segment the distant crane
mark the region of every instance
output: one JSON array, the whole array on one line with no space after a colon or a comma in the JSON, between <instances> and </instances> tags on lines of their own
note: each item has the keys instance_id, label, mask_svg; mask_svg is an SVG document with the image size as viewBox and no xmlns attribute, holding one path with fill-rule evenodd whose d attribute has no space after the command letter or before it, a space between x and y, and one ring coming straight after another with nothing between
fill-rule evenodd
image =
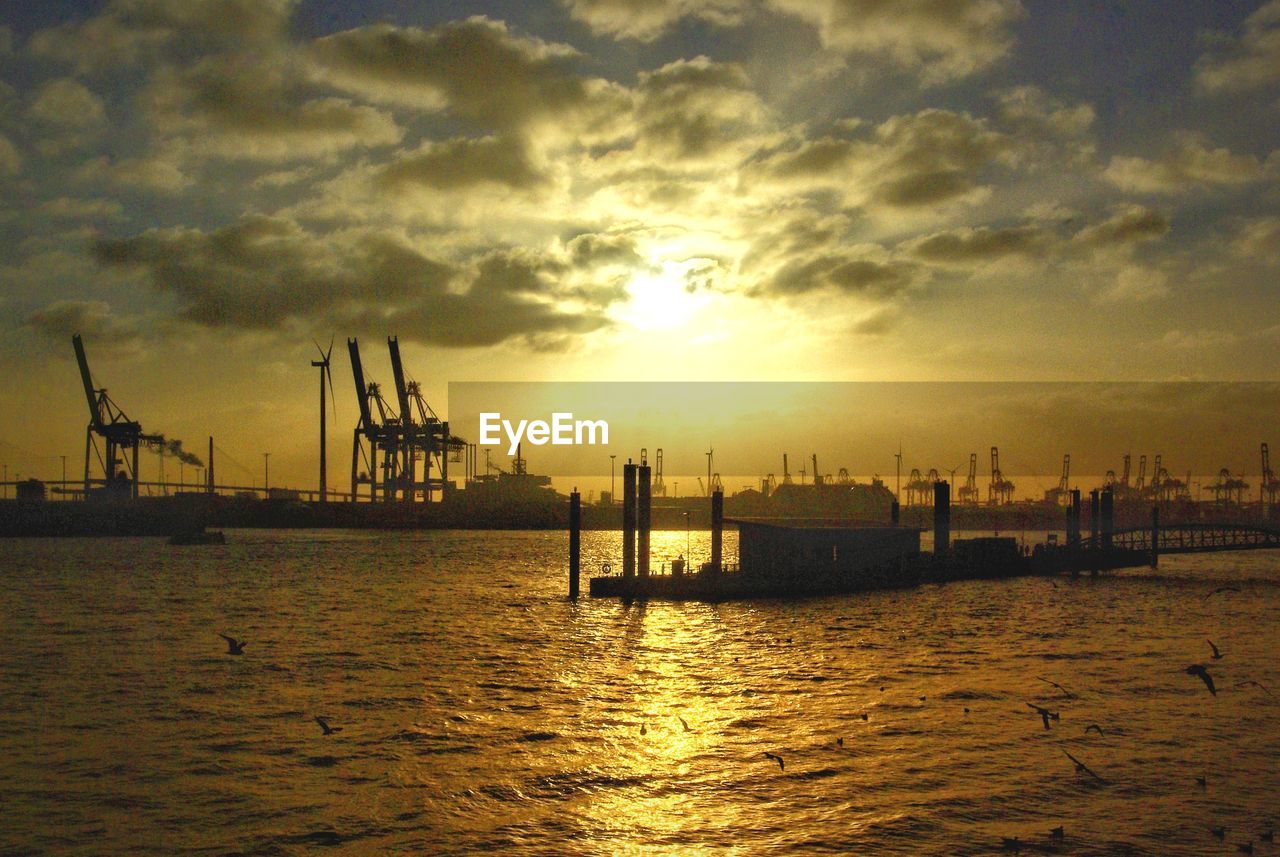
<instances>
[{"instance_id":1,"label":"distant crane","mask_svg":"<svg viewBox=\"0 0 1280 857\"><path fill-rule=\"evenodd\" d=\"M652 487L652 496L666 497L666 488L663 476L663 470L664 456L662 448L656 448L654 477Z\"/></svg>"},{"instance_id":2,"label":"distant crane","mask_svg":"<svg viewBox=\"0 0 1280 857\"><path fill-rule=\"evenodd\" d=\"M332 397L332 381L330 367L330 358L334 342L332 338L328 350L321 349L318 342L314 342L321 356L320 361L312 360L311 366L320 369L320 393L319 416L320 445L319 464L319 500L324 503L327 499L327 453L326 430L326 382ZM336 398L334 404L336 417Z\"/></svg>"},{"instance_id":3,"label":"distant crane","mask_svg":"<svg viewBox=\"0 0 1280 857\"><path fill-rule=\"evenodd\" d=\"M968 472L965 484L959 489L957 498L960 503L964 503L972 505L977 505L979 501L979 493L976 487L977 453L970 454Z\"/></svg>"},{"instance_id":4,"label":"distant crane","mask_svg":"<svg viewBox=\"0 0 1280 857\"><path fill-rule=\"evenodd\" d=\"M1147 455L1141 454L1139 461L1139 471L1136 483L1134 487L1135 493L1140 496L1143 494L1146 489ZM1127 481L1122 480L1122 484L1127 486Z\"/></svg>"},{"instance_id":5,"label":"distant crane","mask_svg":"<svg viewBox=\"0 0 1280 857\"><path fill-rule=\"evenodd\" d=\"M1262 505L1264 514L1274 511L1278 495L1280 495L1280 480L1277 479L1270 466L1268 444L1264 442L1261 445L1261 463L1260 504Z\"/></svg>"},{"instance_id":6,"label":"distant crane","mask_svg":"<svg viewBox=\"0 0 1280 857\"><path fill-rule=\"evenodd\" d=\"M397 337L388 337L388 347L399 406L399 419L391 423L398 432L399 461L389 479L394 478L393 490L403 501L414 502L420 497L430 503L438 494L442 496L448 485L448 461L461 461L461 454L466 445L465 441L451 436L448 422L440 420L427 403L418 382L406 379ZM514 466L522 473L523 460L518 456ZM439 476L433 476L433 469Z\"/></svg>"},{"instance_id":7,"label":"distant crane","mask_svg":"<svg viewBox=\"0 0 1280 857\"><path fill-rule=\"evenodd\" d=\"M787 485L792 484L792 481L788 466L788 458L787 453L783 453L783 479L782 484Z\"/></svg>"},{"instance_id":8,"label":"distant crane","mask_svg":"<svg viewBox=\"0 0 1280 857\"><path fill-rule=\"evenodd\" d=\"M1210 486L1214 493L1216 502L1220 505L1242 505L1244 493L1249 486L1241 479L1232 476L1227 468L1223 467L1219 472L1217 480L1214 484Z\"/></svg>"},{"instance_id":9,"label":"distant crane","mask_svg":"<svg viewBox=\"0 0 1280 857\"><path fill-rule=\"evenodd\" d=\"M400 460L398 421L399 417L382 395L380 386L372 382L366 383L357 338L348 338L348 345L360 414L359 420L353 434L351 477L351 499L357 500L360 484L368 483L371 500L389 500L393 498L398 464ZM358 470L362 460L367 470L363 473Z\"/></svg>"},{"instance_id":10,"label":"distant crane","mask_svg":"<svg viewBox=\"0 0 1280 857\"><path fill-rule=\"evenodd\" d=\"M906 484L906 503L908 507L926 504L931 494L933 483L926 481L919 468L912 468L909 473L908 480Z\"/></svg>"},{"instance_id":11,"label":"distant crane","mask_svg":"<svg viewBox=\"0 0 1280 857\"><path fill-rule=\"evenodd\" d=\"M1057 486L1045 492L1045 500L1056 505L1069 505L1070 501L1069 479L1070 465L1070 454L1064 454L1061 478Z\"/></svg>"},{"instance_id":12,"label":"distant crane","mask_svg":"<svg viewBox=\"0 0 1280 857\"><path fill-rule=\"evenodd\" d=\"M1015 487L1012 482L1004 478L999 466L999 460L998 447L992 446L990 450L991 460L991 478L988 495L988 502L992 505L1006 504L1012 502L1012 493Z\"/></svg>"},{"instance_id":13,"label":"distant crane","mask_svg":"<svg viewBox=\"0 0 1280 857\"><path fill-rule=\"evenodd\" d=\"M131 420L109 397L105 388L95 390L81 336L76 333L72 339L90 413L90 420L86 432L84 491L87 498L95 481L91 476L91 459L96 454L102 473L101 486L109 492L126 491L131 498L138 497L138 453L140 443L164 444L164 436L143 434L140 423ZM103 439L105 452L98 450L95 434Z\"/></svg>"}]
</instances>

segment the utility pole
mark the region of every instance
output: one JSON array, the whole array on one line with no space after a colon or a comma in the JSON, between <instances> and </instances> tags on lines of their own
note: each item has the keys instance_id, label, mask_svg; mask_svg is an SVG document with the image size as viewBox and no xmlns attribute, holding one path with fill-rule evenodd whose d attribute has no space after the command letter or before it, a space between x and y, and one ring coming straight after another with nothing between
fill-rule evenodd
<instances>
[{"instance_id":1,"label":"utility pole","mask_svg":"<svg viewBox=\"0 0 1280 857\"><path fill-rule=\"evenodd\" d=\"M270 452L263 452L264 464L264 498L269 497L269 481L268 476L269 472L268 467Z\"/></svg>"},{"instance_id":2,"label":"utility pole","mask_svg":"<svg viewBox=\"0 0 1280 857\"><path fill-rule=\"evenodd\" d=\"M65 455L60 456L62 463L62 486L65 490L67 480L66 473L66 464L67 456Z\"/></svg>"},{"instance_id":3,"label":"utility pole","mask_svg":"<svg viewBox=\"0 0 1280 857\"><path fill-rule=\"evenodd\" d=\"M895 499L899 502L901 501L900 494L900 488L901 466L902 454L901 443L900 446L900 450L895 454L896 466L895 493Z\"/></svg>"}]
</instances>

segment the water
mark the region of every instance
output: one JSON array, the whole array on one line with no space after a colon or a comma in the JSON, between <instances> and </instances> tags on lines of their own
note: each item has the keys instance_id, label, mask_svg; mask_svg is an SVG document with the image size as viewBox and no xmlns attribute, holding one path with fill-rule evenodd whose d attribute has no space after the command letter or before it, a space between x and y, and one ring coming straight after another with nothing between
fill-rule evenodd
<instances>
[{"instance_id":1,"label":"water","mask_svg":"<svg viewBox=\"0 0 1280 857\"><path fill-rule=\"evenodd\" d=\"M1004 835L1049 850L1048 829L1064 824L1063 854L1223 854L1280 819L1279 699L1240 682L1252 679L1280 694L1276 658L1280 554L1263 552L1164 558L1159 569L1092 579L981 581L818 600L705 604L566 602L564 533L236 531L225 546L174 548L157 539L0 540L0 854L307 854L323 845L350 854L981 854L998 852ZM584 568L594 569L618 550L616 534L584 535ZM686 551L684 532L655 534L655 558ZM1220 690L1216 699L1184 666L1206 662ZM249 640L243 657L229 656L218 631ZM1046 731L1028 700L1062 713ZM1080 758L1107 782L1076 773L1064 750ZM706 533L691 536L694 557L706 555ZM316 714L344 731L322 737ZM1037 676L1058 682L1079 696L1068 699ZM1226 654L1212 662L1206 637ZM1208 831L1227 825L1225 844ZM1223 584L1241 589L1205 597ZM761 754L781 754L786 770Z\"/></svg>"}]
</instances>

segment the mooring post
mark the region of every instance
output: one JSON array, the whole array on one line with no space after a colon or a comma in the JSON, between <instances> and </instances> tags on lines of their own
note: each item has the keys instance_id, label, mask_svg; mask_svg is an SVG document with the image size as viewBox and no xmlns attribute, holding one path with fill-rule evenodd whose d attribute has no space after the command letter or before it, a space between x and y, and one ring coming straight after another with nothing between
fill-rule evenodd
<instances>
[{"instance_id":1,"label":"mooring post","mask_svg":"<svg viewBox=\"0 0 1280 857\"><path fill-rule=\"evenodd\" d=\"M1081 536L1081 495L1079 489L1071 489L1070 494L1070 505L1068 509L1067 544L1077 547Z\"/></svg>"},{"instance_id":2,"label":"mooring post","mask_svg":"<svg viewBox=\"0 0 1280 857\"><path fill-rule=\"evenodd\" d=\"M1150 567L1155 569L1158 565L1160 524L1159 523L1159 505L1153 505L1151 516L1151 552Z\"/></svg>"},{"instance_id":3,"label":"mooring post","mask_svg":"<svg viewBox=\"0 0 1280 857\"><path fill-rule=\"evenodd\" d=\"M637 505L637 554L638 573L642 577L648 577L650 569L651 502L651 467L642 463L638 468Z\"/></svg>"},{"instance_id":4,"label":"mooring post","mask_svg":"<svg viewBox=\"0 0 1280 857\"><path fill-rule=\"evenodd\" d=\"M581 520L581 496L576 487L570 495L569 522L569 599L578 599L580 590L580 542Z\"/></svg>"},{"instance_id":5,"label":"mooring post","mask_svg":"<svg viewBox=\"0 0 1280 857\"><path fill-rule=\"evenodd\" d=\"M934 556L941 556L949 551L950 525L950 487L948 481L936 481L934 485Z\"/></svg>"},{"instance_id":6,"label":"mooring post","mask_svg":"<svg viewBox=\"0 0 1280 857\"><path fill-rule=\"evenodd\" d=\"M1099 497L1100 492L1097 488L1090 491L1091 503L1090 530L1091 538L1097 547L1100 543L1098 538L1100 518Z\"/></svg>"},{"instance_id":7,"label":"mooring post","mask_svg":"<svg viewBox=\"0 0 1280 857\"><path fill-rule=\"evenodd\" d=\"M723 493L720 489L712 492L711 503L711 567L714 572L722 571L722 538L724 517L723 508Z\"/></svg>"},{"instance_id":8,"label":"mooring post","mask_svg":"<svg viewBox=\"0 0 1280 857\"><path fill-rule=\"evenodd\" d=\"M891 525L895 527L899 526L900 520L900 503L896 500L892 500L890 509L891 517Z\"/></svg>"},{"instance_id":9,"label":"mooring post","mask_svg":"<svg viewBox=\"0 0 1280 857\"><path fill-rule=\"evenodd\" d=\"M623 577L630 577L635 574L636 556L636 535L637 513L636 505L637 471L638 467L629 461L624 465L623 528L622 540L623 544Z\"/></svg>"},{"instance_id":10,"label":"mooring post","mask_svg":"<svg viewBox=\"0 0 1280 857\"><path fill-rule=\"evenodd\" d=\"M1114 494L1109 488L1101 492L1101 516L1102 540L1104 548L1108 549L1112 548L1112 538L1114 531Z\"/></svg>"}]
</instances>

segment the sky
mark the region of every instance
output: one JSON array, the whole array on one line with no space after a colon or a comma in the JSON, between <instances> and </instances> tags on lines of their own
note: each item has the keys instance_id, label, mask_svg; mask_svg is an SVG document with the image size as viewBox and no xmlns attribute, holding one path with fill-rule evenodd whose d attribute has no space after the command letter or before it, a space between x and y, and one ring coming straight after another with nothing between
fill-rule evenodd
<instances>
[{"instance_id":1,"label":"sky","mask_svg":"<svg viewBox=\"0 0 1280 857\"><path fill-rule=\"evenodd\" d=\"M384 338L398 335L408 370L442 411L448 381L1076 381L1280 381L1280 301L1280 2L1067 2L1063 0L567 0L501 3L265 0L51 0L3 4L0 27L0 456L11 472L55 478L66 455L78 474L87 417L70 338L82 333L95 379L142 426L201 450L213 434L237 481L256 479L268 451L273 482L313 487L316 477L317 348L335 339L329 470L342 472L357 414L344 340L359 337L370 378L391 383ZM1227 454L1255 460L1256 442Z\"/></svg>"}]
</instances>

